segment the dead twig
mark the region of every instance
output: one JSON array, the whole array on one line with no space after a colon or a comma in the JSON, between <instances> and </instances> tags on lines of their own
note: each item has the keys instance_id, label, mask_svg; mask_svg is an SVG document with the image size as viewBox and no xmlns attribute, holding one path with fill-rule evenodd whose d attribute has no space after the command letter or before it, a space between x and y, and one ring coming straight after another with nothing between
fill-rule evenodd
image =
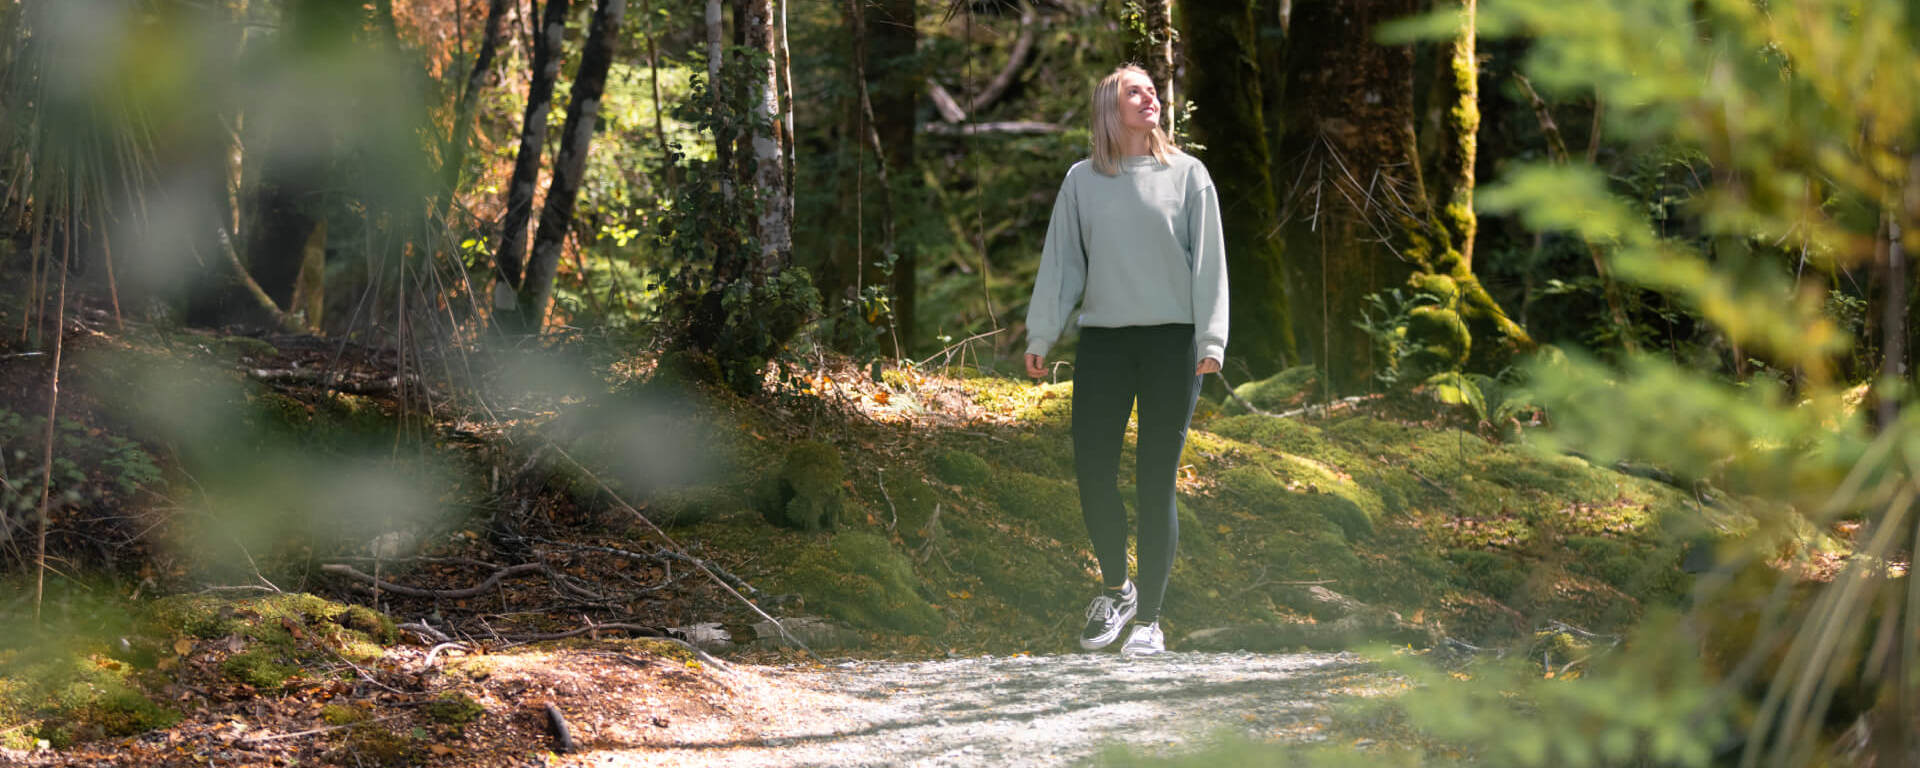
<instances>
[{"instance_id":1,"label":"dead twig","mask_svg":"<svg viewBox=\"0 0 1920 768\"><path fill-rule=\"evenodd\" d=\"M612 622L608 623L592 624L563 632L505 635L504 638L517 644L564 639L602 632L628 632L644 637L671 638L668 630L663 628L636 624Z\"/></svg>"},{"instance_id":2,"label":"dead twig","mask_svg":"<svg viewBox=\"0 0 1920 768\"><path fill-rule=\"evenodd\" d=\"M678 552L684 549L671 537L637 509L628 503L596 474L573 458L563 449L549 442L548 447L591 480L616 503L644 524L670 546L669 551ZM717 584L762 618L773 624L785 639L811 654L811 649L785 629L781 622L763 611L754 603L721 578L702 560L687 556L695 566L705 573Z\"/></svg>"},{"instance_id":3,"label":"dead twig","mask_svg":"<svg viewBox=\"0 0 1920 768\"><path fill-rule=\"evenodd\" d=\"M435 659L443 650L460 650L469 654L473 652L471 647L467 643L456 641L445 641L432 647L422 663L422 668L431 668Z\"/></svg>"},{"instance_id":4,"label":"dead twig","mask_svg":"<svg viewBox=\"0 0 1920 768\"><path fill-rule=\"evenodd\" d=\"M251 736L242 738L239 742L250 744L297 738L345 730L372 723L382 722L399 718L404 714L392 714L347 724L324 727L289 733L260 736Z\"/></svg>"},{"instance_id":5,"label":"dead twig","mask_svg":"<svg viewBox=\"0 0 1920 768\"><path fill-rule=\"evenodd\" d=\"M890 520L886 528L890 533L895 531L898 521L898 515L897 510L885 486L883 470L876 468L877 484L881 494L888 505L890 513Z\"/></svg>"},{"instance_id":6,"label":"dead twig","mask_svg":"<svg viewBox=\"0 0 1920 768\"><path fill-rule=\"evenodd\" d=\"M556 572L544 563L525 563L507 567L497 571L480 584L470 588L451 590L438 590L404 586L388 582L344 564L326 564L321 567L322 572L346 576L370 583L379 590L407 596L441 599L460 599L473 597L493 590L508 576L537 572L555 576Z\"/></svg>"},{"instance_id":7,"label":"dead twig","mask_svg":"<svg viewBox=\"0 0 1920 768\"><path fill-rule=\"evenodd\" d=\"M1212 374L1219 379L1232 399L1251 413L1272 417L1277 415L1256 406L1238 394L1226 379L1221 371L1216 371Z\"/></svg>"},{"instance_id":8,"label":"dead twig","mask_svg":"<svg viewBox=\"0 0 1920 768\"><path fill-rule=\"evenodd\" d=\"M438 629L422 622L411 622L396 625L397 629L413 633L417 636L438 643L454 642L451 637Z\"/></svg>"}]
</instances>

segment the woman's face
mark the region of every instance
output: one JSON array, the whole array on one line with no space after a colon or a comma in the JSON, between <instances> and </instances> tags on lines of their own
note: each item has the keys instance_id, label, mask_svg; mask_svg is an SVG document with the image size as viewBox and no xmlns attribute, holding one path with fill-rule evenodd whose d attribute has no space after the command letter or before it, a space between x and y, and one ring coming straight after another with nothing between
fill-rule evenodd
<instances>
[{"instance_id":1,"label":"woman's face","mask_svg":"<svg viewBox=\"0 0 1920 768\"><path fill-rule=\"evenodd\" d=\"M1149 131L1157 126L1160 106L1157 97L1157 93L1151 80L1142 74L1129 72L1122 75L1119 85L1120 114L1122 127L1130 131Z\"/></svg>"}]
</instances>

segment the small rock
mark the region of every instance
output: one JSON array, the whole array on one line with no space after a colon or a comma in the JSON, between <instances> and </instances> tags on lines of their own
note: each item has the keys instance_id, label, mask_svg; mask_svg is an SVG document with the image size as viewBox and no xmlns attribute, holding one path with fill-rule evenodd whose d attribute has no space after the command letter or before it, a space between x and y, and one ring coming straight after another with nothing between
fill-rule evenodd
<instances>
[{"instance_id":1,"label":"small rock","mask_svg":"<svg viewBox=\"0 0 1920 768\"><path fill-rule=\"evenodd\" d=\"M668 631L679 633L681 639L708 652L721 652L731 650L735 647L731 634L716 622L706 622L684 627L671 627Z\"/></svg>"}]
</instances>

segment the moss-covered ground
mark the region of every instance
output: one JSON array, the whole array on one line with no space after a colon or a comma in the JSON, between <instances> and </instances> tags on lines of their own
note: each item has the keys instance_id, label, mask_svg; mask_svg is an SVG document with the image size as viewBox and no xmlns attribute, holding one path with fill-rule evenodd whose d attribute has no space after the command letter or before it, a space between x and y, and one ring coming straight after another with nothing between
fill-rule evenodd
<instances>
[{"instance_id":1,"label":"moss-covered ground","mask_svg":"<svg viewBox=\"0 0 1920 768\"><path fill-rule=\"evenodd\" d=\"M1213 626L1313 620L1302 586L1320 585L1474 643L1523 638L1548 619L1608 632L1629 625L1649 604L1677 602L1685 588L1676 523L1689 514L1689 498L1676 488L1514 443L1491 442L1469 428L1404 417L1424 406L1358 407L1315 417L1279 418L1209 405L1195 418L1179 477L1181 542L1164 618L1171 637ZM735 408L705 425L730 452L727 479L678 493L660 516L676 536L716 552L751 553L738 572L768 593L796 596L800 612L831 616L870 633L881 648L1066 652L1097 574L1078 506L1069 435L1071 381L1048 385L977 375L945 380L975 407L953 423L888 418L938 400L905 378L841 383L844 420L811 421L808 434L842 452L844 509L836 529L809 532L771 526L756 505L755 485L790 466L779 409ZM1293 402L1287 388L1312 386L1312 377L1292 371L1243 389L1269 404ZM1131 501L1131 445L1122 457L1122 494Z\"/></svg>"},{"instance_id":2,"label":"moss-covered ground","mask_svg":"<svg viewBox=\"0 0 1920 768\"><path fill-rule=\"evenodd\" d=\"M277 692L294 681L317 684L354 677L356 667L377 660L399 637L391 619L364 607L333 602L310 594L276 594L236 599L204 595L186 595L133 603L104 596L111 592L58 586L45 603L46 614L37 629L31 611L12 610L0 618L19 630L0 639L0 747L23 749L42 743L55 747L102 738L129 736L179 721L182 701L202 701L212 688L227 696Z\"/></svg>"}]
</instances>

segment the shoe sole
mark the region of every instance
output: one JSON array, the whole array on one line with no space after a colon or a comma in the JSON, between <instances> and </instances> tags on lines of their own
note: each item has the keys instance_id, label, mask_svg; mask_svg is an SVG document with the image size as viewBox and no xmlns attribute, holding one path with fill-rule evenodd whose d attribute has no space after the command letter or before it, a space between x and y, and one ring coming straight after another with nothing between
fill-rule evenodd
<instances>
[{"instance_id":1,"label":"shoe sole","mask_svg":"<svg viewBox=\"0 0 1920 768\"><path fill-rule=\"evenodd\" d=\"M1121 633L1137 612L1137 603L1126 607L1119 613L1118 620L1114 622L1112 631L1093 638L1080 638L1080 645L1083 649L1091 651L1101 649L1111 644L1118 639Z\"/></svg>"},{"instance_id":2,"label":"shoe sole","mask_svg":"<svg viewBox=\"0 0 1920 768\"><path fill-rule=\"evenodd\" d=\"M1130 649L1122 647L1121 655L1126 658L1133 659L1159 655L1167 652L1163 649L1139 650Z\"/></svg>"}]
</instances>

